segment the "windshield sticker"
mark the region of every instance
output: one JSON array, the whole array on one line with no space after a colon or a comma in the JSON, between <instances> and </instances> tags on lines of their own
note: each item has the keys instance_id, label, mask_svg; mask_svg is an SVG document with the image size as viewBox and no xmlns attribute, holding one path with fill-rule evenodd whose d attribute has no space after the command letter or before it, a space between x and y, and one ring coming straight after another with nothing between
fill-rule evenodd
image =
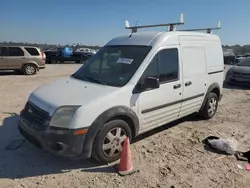
<instances>
[{"instance_id":1,"label":"windshield sticker","mask_svg":"<svg viewBox=\"0 0 250 188\"><path fill-rule=\"evenodd\" d=\"M133 59L125 58L120 58L117 60L117 64L118 63L131 64L133 61Z\"/></svg>"}]
</instances>

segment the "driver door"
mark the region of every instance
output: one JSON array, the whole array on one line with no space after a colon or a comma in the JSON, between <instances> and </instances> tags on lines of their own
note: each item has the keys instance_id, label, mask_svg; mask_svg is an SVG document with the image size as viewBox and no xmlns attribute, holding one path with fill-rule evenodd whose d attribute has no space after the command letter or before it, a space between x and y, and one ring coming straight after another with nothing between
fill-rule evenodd
<instances>
[{"instance_id":1,"label":"driver door","mask_svg":"<svg viewBox=\"0 0 250 188\"><path fill-rule=\"evenodd\" d=\"M140 81L142 84L146 77L155 77L159 79L159 88L152 89L148 89L139 92L138 101L139 117L141 124L140 132L144 132L146 131L165 124L170 122L178 118L181 106L182 94L182 85L181 66L179 62L179 46L174 46L172 47L162 48L156 53L140 79Z\"/></svg>"}]
</instances>

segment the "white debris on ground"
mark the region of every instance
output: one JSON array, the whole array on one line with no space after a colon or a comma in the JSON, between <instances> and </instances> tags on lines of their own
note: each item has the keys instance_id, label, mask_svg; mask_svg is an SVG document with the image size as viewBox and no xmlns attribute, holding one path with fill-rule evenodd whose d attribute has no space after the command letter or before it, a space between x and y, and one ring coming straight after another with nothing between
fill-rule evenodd
<instances>
[{"instance_id":1,"label":"white debris on ground","mask_svg":"<svg viewBox=\"0 0 250 188\"><path fill-rule=\"evenodd\" d=\"M230 155L236 154L235 153L235 152L237 148L237 141L235 139L231 138L224 139L220 138L221 139L213 139L208 141L211 145L211 147L219 151L221 151L226 153Z\"/></svg>"}]
</instances>

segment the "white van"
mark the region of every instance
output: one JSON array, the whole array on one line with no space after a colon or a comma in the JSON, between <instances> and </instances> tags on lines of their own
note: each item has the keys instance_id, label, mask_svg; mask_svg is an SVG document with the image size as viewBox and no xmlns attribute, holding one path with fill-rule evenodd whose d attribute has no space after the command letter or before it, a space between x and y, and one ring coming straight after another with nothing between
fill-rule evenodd
<instances>
[{"instance_id":1,"label":"white van","mask_svg":"<svg viewBox=\"0 0 250 188\"><path fill-rule=\"evenodd\" d=\"M103 47L85 64L73 74L57 81L40 87L31 93L27 103L20 116L19 130L27 139L53 153L59 155L72 158L88 158L93 156L103 163L113 162L119 159L123 141L127 136L132 139L143 133L193 113L197 112L206 119L210 119L215 115L218 104L222 96L223 74L224 65L223 60L223 52L221 42L218 36L207 33L183 31L171 31L169 32L142 32L125 35L114 38Z\"/></svg>"}]
</instances>

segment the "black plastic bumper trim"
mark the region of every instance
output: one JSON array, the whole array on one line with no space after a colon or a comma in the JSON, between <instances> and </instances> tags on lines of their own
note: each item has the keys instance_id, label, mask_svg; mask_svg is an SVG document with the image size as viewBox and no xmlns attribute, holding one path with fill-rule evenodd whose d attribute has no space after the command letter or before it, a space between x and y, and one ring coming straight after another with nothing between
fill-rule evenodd
<instances>
[{"instance_id":1,"label":"black plastic bumper trim","mask_svg":"<svg viewBox=\"0 0 250 188\"><path fill-rule=\"evenodd\" d=\"M220 70L218 71L210 72L208 73L209 75L214 74L220 73L225 71L224 70Z\"/></svg>"},{"instance_id":2,"label":"black plastic bumper trim","mask_svg":"<svg viewBox=\"0 0 250 188\"><path fill-rule=\"evenodd\" d=\"M57 129L37 130L33 129L31 125L20 118L18 126L19 130L19 131L26 139L40 148L42 148L51 153L56 155L63 156L69 158L75 158L81 155L82 154L85 135L75 135L74 133L77 129L73 130L69 129L68 130L56 128Z\"/></svg>"}]
</instances>

